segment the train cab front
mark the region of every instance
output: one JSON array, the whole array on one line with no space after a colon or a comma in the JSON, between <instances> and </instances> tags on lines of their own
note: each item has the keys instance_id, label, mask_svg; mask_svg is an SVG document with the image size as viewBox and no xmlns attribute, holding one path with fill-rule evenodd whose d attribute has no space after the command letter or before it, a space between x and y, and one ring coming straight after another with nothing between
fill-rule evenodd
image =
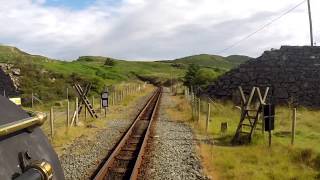
<instances>
[{"instance_id":1,"label":"train cab front","mask_svg":"<svg viewBox=\"0 0 320 180\"><path fill-rule=\"evenodd\" d=\"M57 155L50 144L46 136L39 127L46 121L46 114L42 113L28 113L5 97L0 96L0 179L3 180L64 180L64 174Z\"/></svg>"}]
</instances>

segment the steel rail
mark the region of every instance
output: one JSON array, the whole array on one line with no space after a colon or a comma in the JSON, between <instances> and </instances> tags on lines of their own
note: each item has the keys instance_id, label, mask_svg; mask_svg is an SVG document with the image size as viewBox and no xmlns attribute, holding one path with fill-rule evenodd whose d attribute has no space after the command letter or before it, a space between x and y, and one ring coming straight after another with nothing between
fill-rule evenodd
<instances>
[{"instance_id":1,"label":"steel rail","mask_svg":"<svg viewBox=\"0 0 320 180\"><path fill-rule=\"evenodd\" d=\"M138 176L139 171L143 158L144 153L147 145L147 142L149 138L150 131L153 121L155 118L157 111L157 109L159 105L162 93L162 89L160 89L160 93L158 98L151 116L149 124L142 144L140 150L135 164L131 175L130 178L130 180L136 180Z\"/></svg>"},{"instance_id":2,"label":"steel rail","mask_svg":"<svg viewBox=\"0 0 320 180\"><path fill-rule=\"evenodd\" d=\"M137 126L139 121L142 120L142 116L146 114L151 107L152 109L152 114L150 119L149 120L148 126L145 133L143 137L143 141L142 145L141 145L136 148L139 148L139 152L133 169L137 169L140 164L141 164L142 154L146 145L146 138L148 138L152 121L153 117L154 118L155 114L161 94L161 88L158 88L154 93L140 112L130 127L120 141L114 150L108 158L107 160L99 170L97 174L95 175L93 179L96 180L103 180L108 174L113 164L116 160L116 156L118 156L121 151L121 150L126 144L130 138L130 136L133 132L134 128ZM130 178L136 179L131 174L134 173L136 177L137 173L138 172L132 171L131 170L130 176ZM155 99L156 101L155 105L150 107L154 101ZM136 165L137 161L139 165Z\"/></svg>"}]
</instances>

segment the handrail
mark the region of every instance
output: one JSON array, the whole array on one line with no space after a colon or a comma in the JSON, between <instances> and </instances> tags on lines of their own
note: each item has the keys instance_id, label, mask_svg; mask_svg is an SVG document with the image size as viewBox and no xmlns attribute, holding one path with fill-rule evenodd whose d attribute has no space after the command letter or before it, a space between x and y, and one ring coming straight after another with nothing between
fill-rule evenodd
<instances>
[{"instance_id":1,"label":"handrail","mask_svg":"<svg viewBox=\"0 0 320 180\"><path fill-rule=\"evenodd\" d=\"M45 121L47 117L45 113L37 112L33 113L32 112L32 117L27 118L13 122L5 124L0 126L0 137L2 137L16 132L21 130L36 126L41 126Z\"/></svg>"}]
</instances>

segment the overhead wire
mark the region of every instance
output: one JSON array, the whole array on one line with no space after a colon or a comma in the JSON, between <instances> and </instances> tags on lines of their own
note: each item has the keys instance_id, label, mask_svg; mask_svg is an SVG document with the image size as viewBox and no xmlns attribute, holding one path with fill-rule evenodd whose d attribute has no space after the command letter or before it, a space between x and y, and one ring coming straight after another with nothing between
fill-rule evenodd
<instances>
[{"instance_id":1,"label":"overhead wire","mask_svg":"<svg viewBox=\"0 0 320 180\"><path fill-rule=\"evenodd\" d=\"M283 13L279 16L273 19L269 22L265 24L259 28L255 31L249 34L243 38L229 46L223 49L216 54L220 54L238 45L244 41L248 39L261 31L272 24L280 19L294 10L306 2L308 0L303 0L303 1L299 3L293 7Z\"/></svg>"}]
</instances>

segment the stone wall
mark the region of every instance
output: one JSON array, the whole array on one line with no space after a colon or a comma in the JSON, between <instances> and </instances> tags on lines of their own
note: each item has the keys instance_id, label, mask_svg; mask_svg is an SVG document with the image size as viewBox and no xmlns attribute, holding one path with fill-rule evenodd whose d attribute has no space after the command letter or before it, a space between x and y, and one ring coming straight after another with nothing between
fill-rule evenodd
<instances>
[{"instance_id":1,"label":"stone wall","mask_svg":"<svg viewBox=\"0 0 320 180\"><path fill-rule=\"evenodd\" d=\"M11 97L17 96L19 95L18 90L19 86L19 82L18 79L20 75L20 69L15 68L14 69L12 65L8 64L0 64L0 95L4 95L4 91L5 93L5 95Z\"/></svg>"},{"instance_id":2,"label":"stone wall","mask_svg":"<svg viewBox=\"0 0 320 180\"><path fill-rule=\"evenodd\" d=\"M247 95L253 86L260 87L271 87L273 93L272 97L277 104L290 102L305 106L316 107L320 107L320 47L300 46L283 46L278 50L265 51L262 56L255 59L252 59L218 78L208 89L208 93L215 98L226 99L231 99L238 94L238 86L242 86Z\"/></svg>"}]
</instances>

